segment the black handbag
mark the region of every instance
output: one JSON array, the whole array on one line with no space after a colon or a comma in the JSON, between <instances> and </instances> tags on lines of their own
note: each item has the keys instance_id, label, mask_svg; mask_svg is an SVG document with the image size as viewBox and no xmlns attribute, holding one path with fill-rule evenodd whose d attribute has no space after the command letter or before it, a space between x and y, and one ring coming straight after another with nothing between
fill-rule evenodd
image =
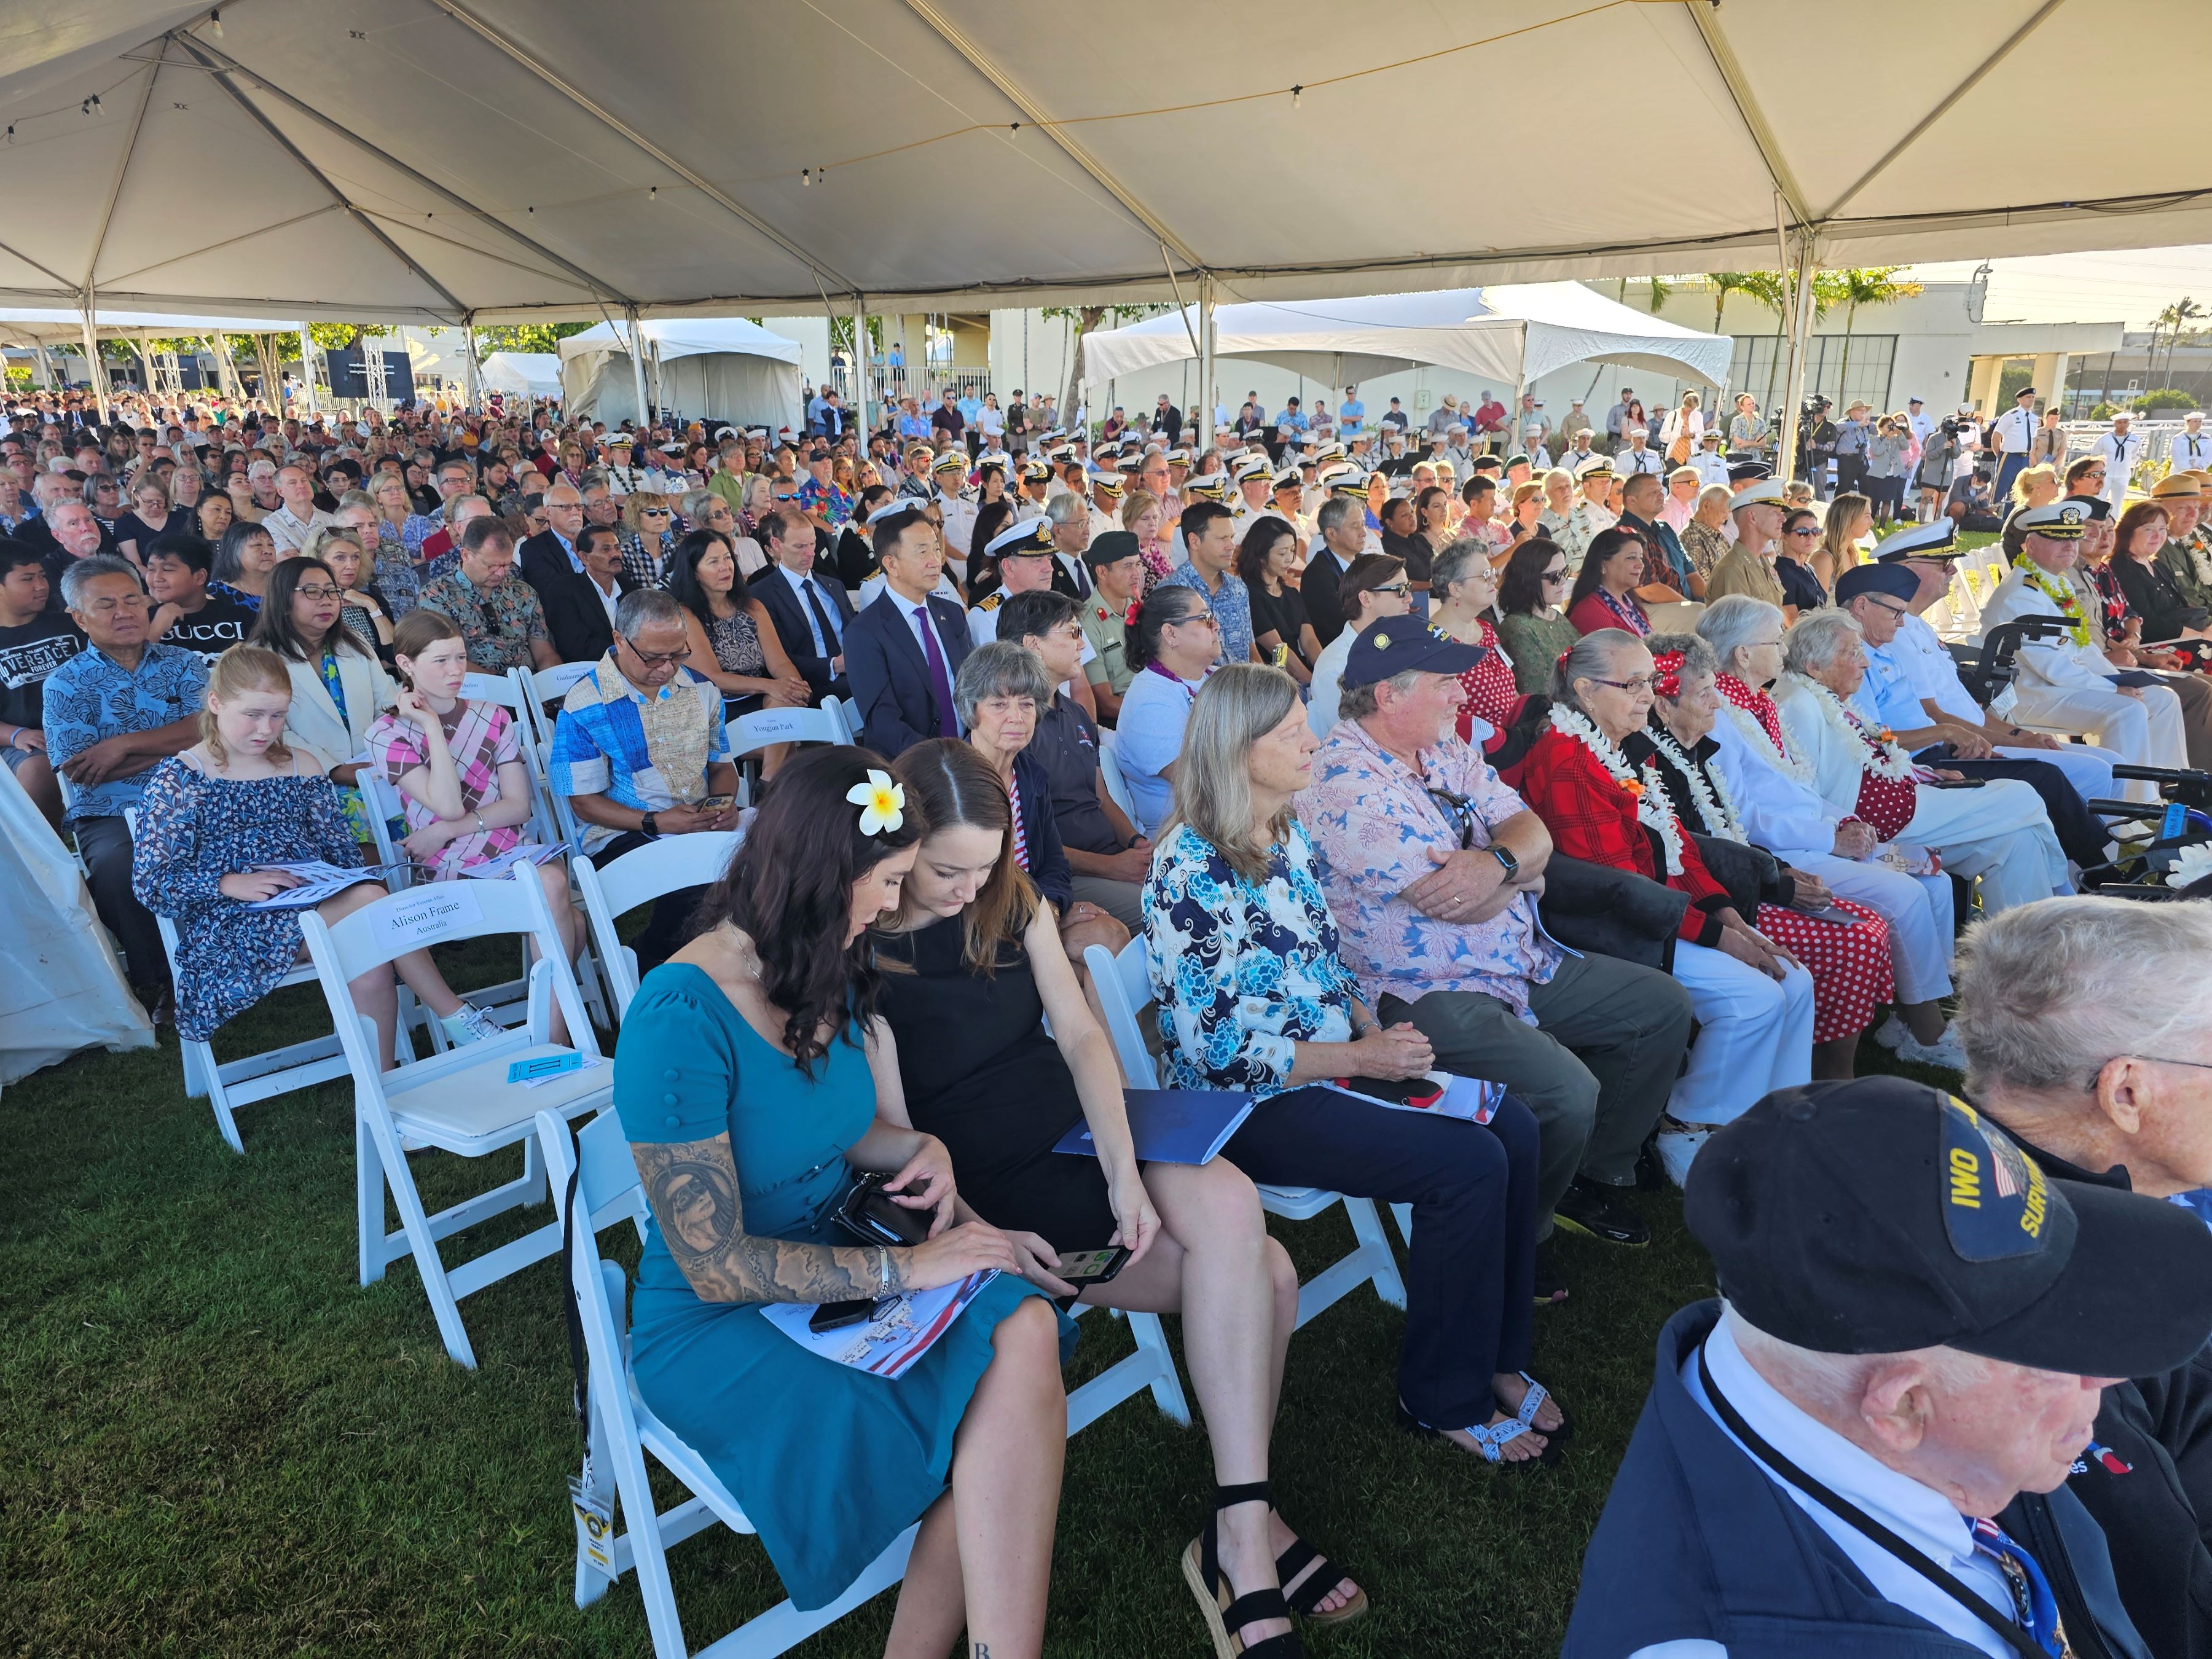
<instances>
[{"instance_id":1,"label":"black handbag","mask_svg":"<svg viewBox=\"0 0 2212 1659\"><path fill-rule=\"evenodd\" d=\"M1607 956L1669 973L1680 924L1688 905L1687 895L1635 872L1583 861L1554 853L1544 869L1545 890L1539 901L1539 913L1547 931L1559 942L1578 951Z\"/></svg>"}]
</instances>

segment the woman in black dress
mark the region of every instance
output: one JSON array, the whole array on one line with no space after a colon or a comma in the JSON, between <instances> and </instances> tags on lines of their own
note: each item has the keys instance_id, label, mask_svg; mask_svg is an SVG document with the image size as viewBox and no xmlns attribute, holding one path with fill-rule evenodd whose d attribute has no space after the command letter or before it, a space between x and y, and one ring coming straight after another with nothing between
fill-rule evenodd
<instances>
[{"instance_id":1,"label":"woman in black dress","mask_svg":"<svg viewBox=\"0 0 2212 1659\"><path fill-rule=\"evenodd\" d=\"M1277 644L1289 647L1283 665L1301 685L1310 684L1311 665L1322 649L1309 620L1300 589L1289 573L1299 553L1297 527L1273 513L1263 513L1253 520L1238 547L1234 568L1249 588L1254 637L1264 653L1271 653Z\"/></svg>"},{"instance_id":2,"label":"woman in black dress","mask_svg":"<svg viewBox=\"0 0 2212 1659\"><path fill-rule=\"evenodd\" d=\"M1240 1595L1282 1586L1290 1607L1316 1621L1338 1622L1365 1611L1366 1595L1259 1503L1266 1491L1273 1413L1297 1302L1297 1276L1281 1247L1267 1236L1256 1192L1243 1174L1218 1157L1203 1166L1138 1163L1123 1109L1121 1072L1062 951L1053 916L1011 856L1009 803L1003 784L968 744L939 738L908 749L892 766L926 836L896 916L874 936L903 1101L884 1103L884 1114L939 1138L961 1174L960 1198L1033 1258L1032 1280L1064 1294L1071 1288L1050 1275L1060 1253L1126 1243L1135 1252L1113 1280L1083 1292L1085 1304L1183 1315L1184 1346L1222 1486L1249 1491L1191 1550L1212 1541ZM1239 1626L1255 1659L1284 1659L1300 1651L1294 1637L1278 1648L1262 1640L1287 1631L1284 1619L1255 1613ZM1098 1155L1086 1158L1052 1152L1068 1131L1087 1122Z\"/></svg>"}]
</instances>

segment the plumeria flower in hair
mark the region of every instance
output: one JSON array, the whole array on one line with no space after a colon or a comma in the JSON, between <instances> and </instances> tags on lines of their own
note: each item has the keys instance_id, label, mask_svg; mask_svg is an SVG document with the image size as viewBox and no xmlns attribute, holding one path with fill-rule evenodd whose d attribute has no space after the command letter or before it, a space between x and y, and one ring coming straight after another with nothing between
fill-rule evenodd
<instances>
[{"instance_id":1,"label":"plumeria flower in hair","mask_svg":"<svg viewBox=\"0 0 2212 1659\"><path fill-rule=\"evenodd\" d=\"M861 807L858 827L863 835L872 836L888 831L896 831L902 826L904 799L902 787L884 771L871 767L866 781L854 785L846 796L848 801Z\"/></svg>"}]
</instances>

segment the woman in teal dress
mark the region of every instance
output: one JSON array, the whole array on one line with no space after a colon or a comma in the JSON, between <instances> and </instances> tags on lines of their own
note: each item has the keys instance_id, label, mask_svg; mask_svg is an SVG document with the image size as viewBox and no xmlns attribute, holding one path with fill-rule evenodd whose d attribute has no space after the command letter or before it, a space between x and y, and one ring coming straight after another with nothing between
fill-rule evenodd
<instances>
[{"instance_id":1,"label":"woman in teal dress","mask_svg":"<svg viewBox=\"0 0 2212 1659\"><path fill-rule=\"evenodd\" d=\"M875 1010L878 979L859 944L870 924L894 908L919 843L918 825L865 750L814 750L787 765L726 872L702 904L706 932L645 978L623 1024L615 1061L615 1100L653 1213L633 1304L633 1357L639 1389L653 1411L706 1458L750 1518L798 1608L828 1605L907 1527L921 1520L887 1652L940 1659L960 1633L998 1659L1039 1654L1066 1425L1054 1310L1020 1275L1023 1261L1006 1234L977 1221L954 1224L954 1176L942 1143L878 1115L878 1094L896 1082ZM758 1304L842 1301L951 1285L983 1268L1002 1271L909 1371L895 1380L874 1376L817 1355L775 1328ZM911 1249L843 1243L831 1217L860 1170L883 1170L909 1207L933 1212L932 1237Z\"/></svg>"}]
</instances>

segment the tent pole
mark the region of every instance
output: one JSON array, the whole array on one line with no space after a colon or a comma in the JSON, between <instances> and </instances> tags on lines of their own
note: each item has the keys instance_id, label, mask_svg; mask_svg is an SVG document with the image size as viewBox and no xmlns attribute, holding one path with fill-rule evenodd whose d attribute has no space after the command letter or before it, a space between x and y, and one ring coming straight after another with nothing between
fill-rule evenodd
<instances>
[{"instance_id":1,"label":"tent pole","mask_svg":"<svg viewBox=\"0 0 2212 1659\"><path fill-rule=\"evenodd\" d=\"M1509 455L1522 452L1523 442L1524 412L1522 406L1528 390L1526 355L1527 341L1527 328L1524 322L1520 330L1520 347L1516 358L1515 392L1509 411L1508 426L1504 440L1504 454ZM1532 455L1532 475L1540 472L1543 469L1534 466Z\"/></svg>"},{"instance_id":2,"label":"tent pole","mask_svg":"<svg viewBox=\"0 0 2212 1659\"><path fill-rule=\"evenodd\" d=\"M311 355L314 348L308 325L303 321L296 325L302 362L302 394L307 413L312 416L319 413L315 378Z\"/></svg>"},{"instance_id":3,"label":"tent pole","mask_svg":"<svg viewBox=\"0 0 2212 1659\"><path fill-rule=\"evenodd\" d=\"M1199 435L1199 453L1213 447L1215 434L1213 424L1214 398L1212 388L1216 370L1217 333L1214 315L1214 285L1210 275L1201 274L1199 280L1200 381L1198 391L1199 413L1196 424Z\"/></svg>"},{"instance_id":4,"label":"tent pole","mask_svg":"<svg viewBox=\"0 0 2212 1659\"><path fill-rule=\"evenodd\" d=\"M41 390L53 390L56 386L53 366L43 337L33 339L33 349L37 371L37 387Z\"/></svg>"},{"instance_id":5,"label":"tent pole","mask_svg":"<svg viewBox=\"0 0 2212 1659\"><path fill-rule=\"evenodd\" d=\"M465 315L462 325L462 352L465 395L469 408L476 410L483 406L480 374L474 337L473 312Z\"/></svg>"},{"instance_id":6,"label":"tent pole","mask_svg":"<svg viewBox=\"0 0 2212 1659\"><path fill-rule=\"evenodd\" d=\"M864 295L856 291L853 296L853 338L849 357L853 366L853 408L848 411L848 426L860 438L859 451L865 459L867 448L866 439L873 423L870 406L872 393L871 347Z\"/></svg>"},{"instance_id":7,"label":"tent pole","mask_svg":"<svg viewBox=\"0 0 2212 1659\"><path fill-rule=\"evenodd\" d=\"M95 331L93 292L88 288L84 294L82 312L83 346L87 358L89 380L96 398L100 421L104 426L110 421L108 390Z\"/></svg>"},{"instance_id":8,"label":"tent pole","mask_svg":"<svg viewBox=\"0 0 2212 1659\"><path fill-rule=\"evenodd\" d=\"M647 416L641 327L637 309L634 305L626 310L630 327L629 353L633 368L634 387L636 406L636 430L641 437L650 422Z\"/></svg>"},{"instance_id":9,"label":"tent pole","mask_svg":"<svg viewBox=\"0 0 2212 1659\"><path fill-rule=\"evenodd\" d=\"M1815 267L1814 240L1809 232L1801 232L1794 271L1793 304L1783 402L1779 411L1782 430L1775 476L1786 481L1793 477L1799 440L1798 415L1803 398L1807 351L1813 316L1813 281Z\"/></svg>"}]
</instances>

